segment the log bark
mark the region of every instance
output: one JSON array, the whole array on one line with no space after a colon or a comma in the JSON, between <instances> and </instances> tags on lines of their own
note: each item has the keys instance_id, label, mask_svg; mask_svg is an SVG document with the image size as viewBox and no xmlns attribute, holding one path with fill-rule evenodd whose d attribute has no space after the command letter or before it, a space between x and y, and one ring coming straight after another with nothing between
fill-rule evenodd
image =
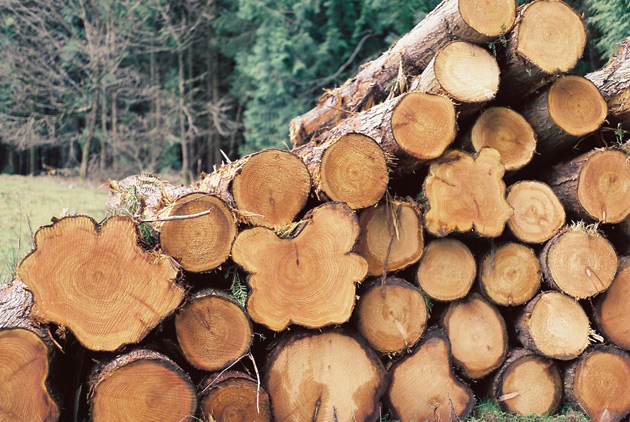
<instances>
[{"instance_id":1,"label":"log bark","mask_svg":"<svg viewBox=\"0 0 630 422\"><path fill-rule=\"evenodd\" d=\"M507 188L507 202L514 209L514 213L508 221L508 226L517 239L526 243L543 243L554 237L565 224L566 214L563 206L551 188L543 182L524 180L515 183Z\"/></svg>"},{"instance_id":2,"label":"log bark","mask_svg":"<svg viewBox=\"0 0 630 422\"><path fill-rule=\"evenodd\" d=\"M614 148L594 150L554 167L548 179L549 184L567 211L582 219L607 223L618 223L626 219L630 214L630 162L625 151Z\"/></svg>"},{"instance_id":3,"label":"log bark","mask_svg":"<svg viewBox=\"0 0 630 422\"><path fill-rule=\"evenodd\" d=\"M312 332L291 335L287 337L276 346L270 355L264 383L270 396L275 420L279 422L308 422L349 421L365 422L377 420L379 410L379 401L387 385L386 372L377 355L360 337L356 337L337 331L327 331L319 334Z\"/></svg>"},{"instance_id":4,"label":"log bark","mask_svg":"<svg viewBox=\"0 0 630 422\"><path fill-rule=\"evenodd\" d=\"M299 233L290 238L280 238L269 229L258 227L241 232L234 243L231 259L251 274L248 280L251 292L247 302L247 309L253 320L266 326L275 331L282 331L292 322L312 329L327 325L344 323L349 319L355 302L355 283L361 282L367 274L368 266L364 258L352 252L359 235L359 225L355 214L347 205L338 203L327 203L311 211Z\"/></svg>"},{"instance_id":5,"label":"log bark","mask_svg":"<svg viewBox=\"0 0 630 422\"><path fill-rule=\"evenodd\" d=\"M366 259L368 266L368 275L375 276L384 274L402 269L418 261L423 253L424 244L423 229L421 219L421 212L416 204L406 201L391 200L376 207L368 208L361 213L359 221L361 231L356 249L357 253Z\"/></svg>"},{"instance_id":6,"label":"log bark","mask_svg":"<svg viewBox=\"0 0 630 422\"><path fill-rule=\"evenodd\" d=\"M552 287L565 293L577 299L582 299L594 296L608 288L612 282L616 273L618 265L618 259L612 244L599 233L596 229L579 224L564 229L553 238L546 243L540 255L541 265L546 279Z\"/></svg>"},{"instance_id":7,"label":"log bark","mask_svg":"<svg viewBox=\"0 0 630 422\"><path fill-rule=\"evenodd\" d=\"M625 350L630 350L630 315L630 257L620 257L618 271L609 289L600 296L596 302L594 315L598 325L607 339Z\"/></svg>"},{"instance_id":8,"label":"log bark","mask_svg":"<svg viewBox=\"0 0 630 422\"><path fill-rule=\"evenodd\" d=\"M496 308L488 302L479 294L473 293L462 300L451 303L441 322L450 341L453 359L456 366L469 378L476 379L484 377L502 365L507 355L507 331L504 319Z\"/></svg>"},{"instance_id":9,"label":"log bark","mask_svg":"<svg viewBox=\"0 0 630 422\"><path fill-rule=\"evenodd\" d=\"M590 420L597 422L616 422L622 420L630 411L630 385L628 381L630 377L630 357L628 353L612 346L597 346L586 352L566 371L564 380L565 394L570 401L586 412Z\"/></svg>"},{"instance_id":10,"label":"log bark","mask_svg":"<svg viewBox=\"0 0 630 422\"><path fill-rule=\"evenodd\" d=\"M475 280L477 269L476 262L469 248L463 243L455 239L446 238L434 240L426 247L417 270L417 281L423 292L433 299L445 302L452 301L464 298L470 290Z\"/></svg>"},{"instance_id":11,"label":"log bark","mask_svg":"<svg viewBox=\"0 0 630 422\"><path fill-rule=\"evenodd\" d=\"M374 281L366 287L357 303L357 307L355 312L358 331L369 343L372 348L381 353L388 354L394 354L402 352L411 348L418 342L426 327L429 315L425 300L419 289L402 279L393 277L389 277L382 282Z\"/></svg>"},{"instance_id":12,"label":"log bark","mask_svg":"<svg viewBox=\"0 0 630 422\"><path fill-rule=\"evenodd\" d=\"M202 383L200 391L200 405L203 421L208 420L216 422L236 422L240 421L259 422L272 422L271 407L269 397L265 389L252 377L242 372L228 371L208 376Z\"/></svg>"},{"instance_id":13,"label":"log bark","mask_svg":"<svg viewBox=\"0 0 630 422\"><path fill-rule=\"evenodd\" d=\"M493 3L491 7L480 6L477 0L444 0L424 19L413 29L399 40L386 52L377 59L364 65L355 77L347 81L340 87L328 92L320 98L317 106L303 115L293 119L290 124L290 138L294 145L304 144L348 115L368 109L373 105L381 102L390 95L390 84L397 79L399 72L409 76L419 75L439 49L455 39L482 44L492 40L509 31L514 23L515 13L515 0L501 0Z\"/></svg>"},{"instance_id":14,"label":"log bark","mask_svg":"<svg viewBox=\"0 0 630 422\"><path fill-rule=\"evenodd\" d=\"M523 346L540 354L557 360L572 360L581 354L589 344L590 323L587 316L580 304L572 298L560 292L551 291L549 292L542 292L528 303L516 322L516 328L519 339Z\"/></svg>"},{"instance_id":15,"label":"log bark","mask_svg":"<svg viewBox=\"0 0 630 422\"><path fill-rule=\"evenodd\" d=\"M94 422L143 422L147 421L180 422L193 422L197 406L196 391L189 376L178 366L165 356L155 352L143 349L133 351L118 357L97 370L92 377L89 397L91 417Z\"/></svg>"},{"instance_id":16,"label":"log bark","mask_svg":"<svg viewBox=\"0 0 630 422\"><path fill-rule=\"evenodd\" d=\"M507 359L494 378L492 387L493 397L498 403L502 410L509 413L514 413L524 417L534 414L539 416L550 415L556 412L562 402L563 386L561 374L555 362L526 349L513 349Z\"/></svg>"},{"instance_id":17,"label":"log bark","mask_svg":"<svg viewBox=\"0 0 630 422\"><path fill-rule=\"evenodd\" d=\"M455 150L450 151L430 166L428 175L423 184L424 195L427 201L425 212L425 226L431 234L442 237L454 231L466 232L473 230L481 236L494 237L498 236L503 232L506 222L514 212L505 200L505 185L502 179L505 171L498 151L491 148L483 148L475 158L463 151Z\"/></svg>"},{"instance_id":18,"label":"log bark","mask_svg":"<svg viewBox=\"0 0 630 422\"><path fill-rule=\"evenodd\" d=\"M349 133L323 140L318 144L310 143L293 151L304 161L312 176L316 195L333 201L346 202L353 210L368 207L377 203L385 193L389 181L388 160L385 153L377 142L367 136L354 133Z\"/></svg>"},{"instance_id":19,"label":"log bark","mask_svg":"<svg viewBox=\"0 0 630 422\"><path fill-rule=\"evenodd\" d=\"M503 306L517 306L523 304L533 298L540 286L542 276L542 272L538 258L532 249L521 244L509 242L491 249L482 260L479 273L479 285L482 292L489 300L495 304Z\"/></svg>"},{"instance_id":20,"label":"log bark","mask_svg":"<svg viewBox=\"0 0 630 422\"><path fill-rule=\"evenodd\" d=\"M536 0L519 8L515 25L507 39L506 59L502 66L502 83L500 89L501 96L515 103L549 82L549 81L573 68L581 57L586 44L586 30L582 18L564 2L557 0Z\"/></svg>"},{"instance_id":21,"label":"log bark","mask_svg":"<svg viewBox=\"0 0 630 422\"><path fill-rule=\"evenodd\" d=\"M475 404L474 396L469 387L454 375L451 368L450 345L448 338L440 329L430 329L421 341L419 346L410 354L392 366L390 370L391 376L391 383L387 392L387 400L395 417L402 421L414 421L436 420L442 421L464 419L469 415Z\"/></svg>"},{"instance_id":22,"label":"log bark","mask_svg":"<svg viewBox=\"0 0 630 422\"><path fill-rule=\"evenodd\" d=\"M206 371L218 371L231 365L249 351L252 342L253 330L249 316L246 312L237 302L226 295L215 290L207 290L198 293L189 298L185 306L178 311L175 317L175 327L177 339L184 356L190 364L199 369Z\"/></svg>"},{"instance_id":23,"label":"log bark","mask_svg":"<svg viewBox=\"0 0 630 422\"><path fill-rule=\"evenodd\" d=\"M604 68L586 75L586 79L592 81L602 94L608 105L609 113L609 118L615 122L620 123L627 130L630 126L630 39L626 39L623 43L620 44L614 57Z\"/></svg>"},{"instance_id":24,"label":"log bark","mask_svg":"<svg viewBox=\"0 0 630 422\"><path fill-rule=\"evenodd\" d=\"M595 131L603 124L608 112L607 104L596 86L588 80L580 76L566 75L558 79L547 87L543 91L518 110L533 127L538 137L537 152L547 159L551 159L559 153L575 145L580 138Z\"/></svg>"},{"instance_id":25,"label":"log bark","mask_svg":"<svg viewBox=\"0 0 630 422\"><path fill-rule=\"evenodd\" d=\"M54 323L69 328L86 348L93 350L113 351L123 345L138 342L179 306L184 296L184 289L174 282L178 273L167 256L145 251L139 247L137 227L130 218L118 216L109 218L101 226L88 216L65 217L51 225L40 228L35 235L35 248L20 264L17 270L19 278L33 294L33 306L30 314L35 320Z\"/></svg>"}]
</instances>

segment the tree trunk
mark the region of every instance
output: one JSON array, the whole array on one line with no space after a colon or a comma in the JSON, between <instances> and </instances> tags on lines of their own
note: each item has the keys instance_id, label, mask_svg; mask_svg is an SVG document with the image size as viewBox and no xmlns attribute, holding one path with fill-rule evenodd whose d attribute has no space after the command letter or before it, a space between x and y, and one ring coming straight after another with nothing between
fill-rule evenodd
<instances>
[{"instance_id":1,"label":"tree trunk","mask_svg":"<svg viewBox=\"0 0 630 422\"><path fill-rule=\"evenodd\" d=\"M182 177L186 185L192 181L190 157L190 148L188 136L186 132L184 111L185 107L185 91L184 58L183 59L184 52L183 48L178 45L177 53L178 71L178 101L179 105L178 122L179 138L180 138L182 153Z\"/></svg>"},{"instance_id":2,"label":"tree trunk","mask_svg":"<svg viewBox=\"0 0 630 422\"><path fill-rule=\"evenodd\" d=\"M90 159L90 150L96 124L99 93L100 91L96 88L92 88L92 101L90 111L86 119L87 133L82 149L81 161L79 175L81 179L86 179L88 175L88 167Z\"/></svg>"}]
</instances>

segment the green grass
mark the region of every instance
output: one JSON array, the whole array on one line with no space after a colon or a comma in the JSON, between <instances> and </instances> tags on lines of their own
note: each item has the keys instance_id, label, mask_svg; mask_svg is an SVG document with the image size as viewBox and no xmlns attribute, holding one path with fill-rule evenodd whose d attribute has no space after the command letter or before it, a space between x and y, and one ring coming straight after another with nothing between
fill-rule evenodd
<instances>
[{"instance_id":1,"label":"green grass","mask_svg":"<svg viewBox=\"0 0 630 422\"><path fill-rule=\"evenodd\" d=\"M33 247L31 237L40 226L50 224L51 217L60 217L66 208L69 211L89 215L99 222L106 217L105 203L108 193L106 189L98 189L98 186L79 182L74 179L67 179L48 177L32 177L0 175L0 284L10 281L15 267L19 262Z\"/></svg>"}]
</instances>

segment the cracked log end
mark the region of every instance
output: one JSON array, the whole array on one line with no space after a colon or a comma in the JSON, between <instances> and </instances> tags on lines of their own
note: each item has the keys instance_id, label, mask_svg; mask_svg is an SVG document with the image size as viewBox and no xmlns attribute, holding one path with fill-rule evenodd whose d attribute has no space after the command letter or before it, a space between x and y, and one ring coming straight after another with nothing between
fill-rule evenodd
<instances>
[{"instance_id":1,"label":"cracked log end","mask_svg":"<svg viewBox=\"0 0 630 422\"><path fill-rule=\"evenodd\" d=\"M355 213L344 203L327 203L313 210L302 231L293 238L281 239L269 229L258 227L241 232L234 243L232 254L233 260L251 274L248 281L251 291L246 307L253 320L266 326L275 331L282 331L291 323L313 328L346 322L350 317L355 301L355 284L365 279L368 267L364 258L352 252L359 233L359 226Z\"/></svg>"},{"instance_id":2,"label":"cracked log end","mask_svg":"<svg viewBox=\"0 0 630 422\"><path fill-rule=\"evenodd\" d=\"M362 341L336 331L329 331L322 334L308 333L292 336L277 346L270 357L265 383L271 399L275 420L279 422L308 421L318 422L341 421L371 421L377 418L380 399L386 387L386 372L376 353Z\"/></svg>"},{"instance_id":3,"label":"cracked log end","mask_svg":"<svg viewBox=\"0 0 630 422\"><path fill-rule=\"evenodd\" d=\"M245 220L252 225L258 225L274 229L278 229L292 222L296 215L301 211L305 204L311 189L311 178L307 167L299 157L287 151L269 149L252 155L243 166L239 174L235 175L232 185L232 191L233 197L239 211L243 213Z\"/></svg>"},{"instance_id":4,"label":"cracked log end","mask_svg":"<svg viewBox=\"0 0 630 422\"><path fill-rule=\"evenodd\" d=\"M387 398L395 415L402 421L420 421L431 420L448 421L454 416L463 420L469 415L475 404L474 396L469 387L458 379L452 372L450 360L450 345L447 337L441 330L431 329L423 338L420 345L415 351L393 366L391 370L391 383L387 392Z\"/></svg>"},{"instance_id":5,"label":"cracked log end","mask_svg":"<svg viewBox=\"0 0 630 422\"><path fill-rule=\"evenodd\" d=\"M607 116L608 108L603 96L592 82L580 76L568 75L562 77L552 84L547 95L547 105L549 114L554 123L565 132L574 136L583 136L593 132L601 126Z\"/></svg>"},{"instance_id":6,"label":"cracked log end","mask_svg":"<svg viewBox=\"0 0 630 422\"><path fill-rule=\"evenodd\" d=\"M45 383L49 371L48 352L47 346L36 334L29 330L20 328L8 329L0 331L0 421L31 421L54 422L59 419L59 409L47 390Z\"/></svg>"},{"instance_id":7,"label":"cracked log end","mask_svg":"<svg viewBox=\"0 0 630 422\"><path fill-rule=\"evenodd\" d=\"M508 108L500 107L492 107L483 112L475 122L472 128L470 138L474 150L478 152L484 147L495 148L499 153L506 170L516 170L522 168L532 160L536 148L537 140L535 132L525 118L518 113Z\"/></svg>"},{"instance_id":8,"label":"cracked log end","mask_svg":"<svg viewBox=\"0 0 630 422\"><path fill-rule=\"evenodd\" d=\"M581 354L589 344L589 338L590 326L588 317L579 303L572 298L560 292L551 291L541 293L528 303L516 324L519 340L526 347L548 357L561 360L572 360Z\"/></svg>"},{"instance_id":9,"label":"cracked log end","mask_svg":"<svg viewBox=\"0 0 630 422\"><path fill-rule=\"evenodd\" d=\"M598 324L608 339L617 345L627 350L630 350L630 321L630 257L621 257L618 272L610 287L598 300L596 304L594 313Z\"/></svg>"},{"instance_id":10,"label":"cracked log end","mask_svg":"<svg viewBox=\"0 0 630 422\"><path fill-rule=\"evenodd\" d=\"M574 12L569 6L560 1L539 0L529 5L521 16L517 31L517 52L529 61L547 73L567 72L575 66L582 55L586 42L586 30L581 17Z\"/></svg>"},{"instance_id":11,"label":"cracked log end","mask_svg":"<svg viewBox=\"0 0 630 422\"><path fill-rule=\"evenodd\" d=\"M488 36L497 37L506 33L511 29L515 21L516 5L514 0L458 0L458 6L459 12L464 21L473 29L479 33Z\"/></svg>"},{"instance_id":12,"label":"cracked log end","mask_svg":"<svg viewBox=\"0 0 630 422\"><path fill-rule=\"evenodd\" d=\"M451 150L430 166L428 175L424 183L424 194L428 202L428 210L425 214L425 224L428 231L434 235L442 237L454 231L466 232L473 229L482 236L495 237L502 233L506 223L514 211L505 200L505 185L503 181L504 169L498 150L484 147L475 158L463 151Z\"/></svg>"},{"instance_id":13,"label":"cracked log end","mask_svg":"<svg viewBox=\"0 0 630 422\"><path fill-rule=\"evenodd\" d=\"M473 293L463 300L451 303L443 319L443 325L451 344L453 359L455 363L464 373L467 377L475 379L483 377L501 366L506 358L507 350L507 332L505 322L498 310L477 293Z\"/></svg>"},{"instance_id":14,"label":"cracked log end","mask_svg":"<svg viewBox=\"0 0 630 422\"><path fill-rule=\"evenodd\" d=\"M570 401L576 404L585 412L593 422L617 422L623 419L630 411L630 365L630 357L628 353L612 346L598 346L587 351L576 363L567 369L564 382L566 394Z\"/></svg>"},{"instance_id":15,"label":"cracked log end","mask_svg":"<svg viewBox=\"0 0 630 422\"><path fill-rule=\"evenodd\" d=\"M244 309L235 301L222 294L210 291L205 291L189 299L187 304L179 310L175 317L175 328L178 342L186 359L196 368L207 371L217 371L226 367L248 352L252 342L252 328L250 320Z\"/></svg>"},{"instance_id":16,"label":"cracked log end","mask_svg":"<svg viewBox=\"0 0 630 422\"><path fill-rule=\"evenodd\" d=\"M557 365L551 360L526 349L514 349L495 377L492 386L493 396L503 411L520 415L524 417L533 414L540 416L553 414L558 408L562 402L563 386L561 375Z\"/></svg>"},{"instance_id":17,"label":"cracked log end","mask_svg":"<svg viewBox=\"0 0 630 422\"><path fill-rule=\"evenodd\" d=\"M555 287L567 294L577 299L582 299L594 296L608 288L612 282L617 271L618 259L611 243L596 231L577 226L563 231L548 242L541 253L541 263L547 280L552 282Z\"/></svg>"},{"instance_id":18,"label":"cracked log end","mask_svg":"<svg viewBox=\"0 0 630 422\"><path fill-rule=\"evenodd\" d=\"M174 282L177 271L166 256L146 251L139 247L136 226L130 218L118 216L109 218L100 227L93 219L83 216L64 218L51 225L40 228L35 235L36 249L27 256L18 267L18 276L33 294L32 316L37 320L54 323L69 328L83 345L92 350L114 350L125 344L138 342L152 329L176 309L183 299L185 291Z\"/></svg>"},{"instance_id":19,"label":"cracked log end","mask_svg":"<svg viewBox=\"0 0 630 422\"><path fill-rule=\"evenodd\" d=\"M359 299L355 313L357 317L357 328L362 335L374 349L382 353L399 353L414 346L418 341L425 330L428 317L428 312L424 297L418 289L402 279L392 277L386 279L385 283L376 282L372 283Z\"/></svg>"},{"instance_id":20,"label":"cracked log end","mask_svg":"<svg viewBox=\"0 0 630 422\"><path fill-rule=\"evenodd\" d=\"M508 221L508 225L513 234L522 242L533 243L542 243L553 237L565 223L565 211L558 198L549 186L541 182L535 181L520 181L510 186L507 191L507 202L514 209L514 213Z\"/></svg>"},{"instance_id":21,"label":"cracked log end","mask_svg":"<svg viewBox=\"0 0 630 422\"><path fill-rule=\"evenodd\" d=\"M422 255L424 246L423 231L419 211L415 206L406 202L393 201L365 210L361 213L360 220L361 232L356 251L367 260L368 266L368 275L374 276L404 268L418 261Z\"/></svg>"},{"instance_id":22,"label":"cracked log end","mask_svg":"<svg viewBox=\"0 0 630 422\"><path fill-rule=\"evenodd\" d=\"M183 269L194 272L209 271L219 266L228 258L232 244L237 233L236 220L232 212L222 200L215 196L201 193L192 193L181 197L177 201L168 211L168 217L178 217L208 212L210 213L196 217L166 221L160 226L160 243L165 253L177 260Z\"/></svg>"},{"instance_id":23,"label":"cracked log end","mask_svg":"<svg viewBox=\"0 0 630 422\"><path fill-rule=\"evenodd\" d=\"M94 422L141 422L150 421L173 422L193 422L197 404L196 391L188 375L172 361L163 355L147 350L137 350L117 358L102 368L93 378L90 393L91 416Z\"/></svg>"},{"instance_id":24,"label":"cracked log end","mask_svg":"<svg viewBox=\"0 0 630 422\"><path fill-rule=\"evenodd\" d=\"M519 243L507 243L497 248L492 250L484 257L480 270L480 287L483 293L495 304L505 306L515 306L523 304L533 298L539 288L542 276L542 272L538 258L532 249Z\"/></svg>"},{"instance_id":25,"label":"cracked log end","mask_svg":"<svg viewBox=\"0 0 630 422\"><path fill-rule=\"evenodd\" d=\"M403 151L420 160L427 160L440 157L445 150L453 141L457 132L455 105L446 97L415 92L409 92L398 103L392 114L391 123L392 131L396 142Z\"/></svg>"},{"instance_id":26,"label":"cracked log end","mask_svg":"<svg viewBox=\"0 0 630 422\"><path fill-rule=\"evenodd\" d=\"M475 280L477 269L475 259L467 246L463 243L455 239L445 238L432 241L426 248L421 259L417 272L417 280L419 285L426 294L436 300L445 302L460 299L466 296L470 290Z\"/></svg>"},{"instance_id":27,"label":"cracked log end","mask_svg":"<svg viewBox=\"0 0 630 422\"><path fill-rule=\"evenodd\" d=\"M373 140L366 136L358 134L349 134L340 138L324 151L321 161L320 174L321 188L331 200L347 203L350 208L357 209L368 207L373 205L379 201L386 191L389 177L386 157L381 147Z\"/></svg>"}]
</instances>

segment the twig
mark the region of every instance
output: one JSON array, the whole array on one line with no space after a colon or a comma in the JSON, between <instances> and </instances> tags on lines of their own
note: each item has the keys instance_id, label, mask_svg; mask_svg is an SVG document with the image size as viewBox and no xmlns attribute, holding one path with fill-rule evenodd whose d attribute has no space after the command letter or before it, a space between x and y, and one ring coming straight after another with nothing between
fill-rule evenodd
<instances>
[{"instance_id":1,"label":"twig","mask_svg":"<svg viewBox=\"0 0 630 422\"><path fill-rule=\"evenodd\" d=\"M179 220L191 219L201 217L210 214L213 210L208 210L197 213L188 215L178 215L166 217L150 220L138 220L142 223L146 223L161 222Z\"/></svg>"},{"instance_id":2,"label":"twig","mask_svg":"<svg viewBox=\"0 0 630 422\"><path fill-rule=\"evenodd\" d=\"M256 400L257 408L257 413L261 414L260 413L259 398L260 400L260 384L261 386L260 378L256 363L250 351L248 355L248 356L252 362L256 374L257 382L257 402Z\"/></svg>"}]
</instances>

